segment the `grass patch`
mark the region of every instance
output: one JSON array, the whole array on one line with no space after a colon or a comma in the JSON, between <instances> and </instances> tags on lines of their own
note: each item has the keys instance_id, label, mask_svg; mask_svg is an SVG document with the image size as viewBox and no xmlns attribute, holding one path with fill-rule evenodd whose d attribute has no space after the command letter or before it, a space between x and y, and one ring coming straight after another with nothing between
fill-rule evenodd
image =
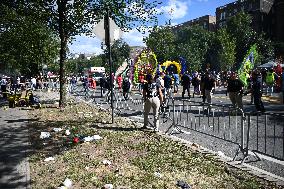
<instances>
[{"instance_id":1,"label":"grass patch","mask_svg":"<svg viewBox=\"0 0 284 189\"><path fill-rule=\"evenodd\" d=\"M123 118L115 118L115 124L103 124L111 119L109 113L81 103L73 103L68 104L64 111L51 107L38 110L33 110L29 112L29 116L39 120L29 123L30 139L34 150L30 155L31 176L32 182L32 188L55 188L61 185L65 178L70 178L73 182L73 188L101 188L108 183L112 184L117 188L150 188L165 189L177 188L176 184L178 180L183 180L189 184L194 188L202 189L215 188L241 188L245 189L250 188L278 188L274 184L255 177L247 173L231 167L214 159L214 157L198 153L188 147L152 132L140 130L138 126ZM99 135L103 138L94 142L78 143L73 142L74 137L92 136L93 135ZM51 137L47 139L39 139L40 132L47 131L51 132ZM49 162L44 162L45 157L55 157L55 161ZM52 129L59 127L63 129L61 132L52 132ZM71 134L67 137L65 133L66 128L70 130ZM108 165L103 164L103 160L108 160L112 163ZM88 112L91 116L86 116L80 112Z\"/></svg>"}]
</instances>

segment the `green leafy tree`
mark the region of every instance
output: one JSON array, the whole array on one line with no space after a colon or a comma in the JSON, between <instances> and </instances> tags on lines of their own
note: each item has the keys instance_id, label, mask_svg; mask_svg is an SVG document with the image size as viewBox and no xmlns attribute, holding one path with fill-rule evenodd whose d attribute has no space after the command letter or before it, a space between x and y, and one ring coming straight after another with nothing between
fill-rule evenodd
<instances>
[{"instance_id":1,"label":"green leafy tree","mask_svg":"<svg viewBox=\"0 0 284 189\"><path fill-rule=\"evenodd\" d=\"M54 61L57 56L58 52L58 40L54 34L47 26L43 24L37 19L29 15L23 15L19 14L15 8L10 7L3 3L4 4L0 4L1 12L1 16L0 21L1 25L0 36L0 47L1 69L12 74L30 76L40 74L43 65L47 65Z\"/></svg>"},{"instance_id":2,"label":"green leafy tree","mask_svg":"<svg viewBox=\"0 0 284 189\"><path fill-rule=\"evenodd\" d=\"M235 39L230 37L230 36L225 29L221 29L217 31L216 36L216 41L217 49L215 49L217 52L217 62L219 70L224 70L222 71L229 70L233 67L236 62L236 59L235 54L236 54L235 50L236 48Z\"/></svg>"},{"instance_id":3,"label":"green leafy tree","mask_svg":"<svg viewBox=\"0 0 284 189\"><path fill-rule=\"evenodd\" d=\"M109 12L110 17L114 19L117 25L118 25L122 28L129 29L145 24L151 21L157 21L155 14L157 3L157 1L148 2L144 0L130 0L126 1L122 0L79 0L72 1L66 0L33 0L29 7L31 7L34 12L38 12L42 15L46 17L47 24L59 34L60 42L60 99L59 106L64 107L66 103L65 76L65 65L67 46L68 42L75 36L82 33L90 33L91 30L90 25L96 22Z\"/></svg>"},{"instance_id":4,"label":"green leafy tree","mask_svg":"<svg viewBox=\"0 0 284 189\"><path fill-rule=\"evenodd\" d=\"M112 60L113 64L113 68L114 72L121 66L123 62L129 59L130 55L130 47L126 42L121 39L119 39L114 42L111 47ZM109 67L109 65L108 64L104 64L104 68L105 66L107 70ZM105 53L107 53L106 50ZM107 63L107 61L104 62Z\"/></svg>"},{"instance_id":5,"label":"green leafy tree","mask_svg":"<svg viewBox=\"0 0 284 189\"><path fill-rule=\"evenodd\" d=\"M188 68L191 70L199 70L203 67L201 66L208 64L208 62L206 62L206 56L208 49L209 51L211 37L211 33L196 25L196 26L189 27L185 27L178 31L177 34L177 45L178 43L177 49L179 53L179 56L186 58L188 64Z\"/></svg>"},{"instance_id":6,"label":"green leafy tree","mask_svg":"<svg viewBox=\"0 0 284 189\"><path fill-rule=\"evenodd\" d=\"M242 12L240 12L234 16L229 19L227 23L227 30L229 34L230 34L232 38L236 39L236 61L239 65L241 63L247 51L254 42L253 41L253 35L256 35L251 26L252 20L251 16Z\"/></svg>"},{"instance_id":7,"label":"green leafy tree","mask_svg":"<svg viewBox=\"0 0 284 189\"><path fill-rule=\"evenodd\" d=\"M147 47L148 47L157 55L158 59L159 62L163 62L168 60L172 60L177 58L176 45L176 37L172 30L169 26L165 26L167 27L159 27L161 28L155 27L150 33L148 37L143 40L146 42Z\"/></svg>"},{"instance_id":8,"label":"green leafy tree","mask_svg":"<svg viewBox=\"0 0 284 189\"><path fill-rule=\"evenodd\" d=\"M266 38L264 33L259 34L254 31L251 26L252 19L250 15L249 15L242 12L232 17L228 20L227 26L227 30L231 37L235 39L236 41L236 56L237 68L241 64L246 54L247 50L249 50L252 45L257 44L257 49L259 53L259 58L257 62L254 63L259 64L265 61L274 57L274 49L272 41Z\"/></svg>"}]
</instances>

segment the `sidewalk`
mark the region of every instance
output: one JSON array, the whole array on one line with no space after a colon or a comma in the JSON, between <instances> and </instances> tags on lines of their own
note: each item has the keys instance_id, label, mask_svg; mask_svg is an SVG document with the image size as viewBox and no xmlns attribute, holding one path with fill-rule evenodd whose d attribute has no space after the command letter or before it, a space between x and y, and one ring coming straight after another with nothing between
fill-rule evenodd
<instances>
[{"instance_id":1,"label":"sidewalk","mask_svg":"<svg viewBox=\"0 0 284 189\"><path fill-rule=\"evenodd\" d=\"M12 188L14 189L19 188L23 189L30 188L30 178L29 165L28 161L27 154L29 148L28 131L26 124L28 121L27 116L27 112L18 108L12 109L9 108L5 111L3 107L0 107L0 147L0 188L7 189Z\"/></svg>"}]
</instances>

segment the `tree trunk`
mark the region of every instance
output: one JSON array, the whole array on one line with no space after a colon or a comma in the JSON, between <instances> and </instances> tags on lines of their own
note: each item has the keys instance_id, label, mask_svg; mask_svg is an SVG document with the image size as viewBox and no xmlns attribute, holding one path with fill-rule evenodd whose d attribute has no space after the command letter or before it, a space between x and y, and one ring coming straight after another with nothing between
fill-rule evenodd
<instances>
[{"instance_id":1,"label":"tree trunk","mask_svg":"<svg viewBox=\"0 0 284 189\"><path fill-rule=\"evenodd\" d=\"M66 52L67 44L68 40L68 36L66 30L65 32L66 12L67 0L57 0L58 4L59 20L59 25L60 45L60 73L59 71L60 76L59 81L60 79L60 95L59 106L60 108L64 108L66 104L66 92L65 85L66 81L65 74L65 68Z\"/></svg>"}]
</instances>

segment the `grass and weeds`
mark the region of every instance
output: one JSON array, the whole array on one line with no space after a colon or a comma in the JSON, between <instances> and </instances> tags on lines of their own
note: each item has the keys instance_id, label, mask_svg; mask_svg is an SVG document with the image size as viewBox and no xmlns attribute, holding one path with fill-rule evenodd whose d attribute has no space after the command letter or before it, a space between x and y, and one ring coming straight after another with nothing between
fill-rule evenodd
<instances>
[{"instance_id":1,"label":"grass and weeds","mask_svg":"<svg viewBox=\"0 0 284 189\"><path fill-rule=\"evenodd\" d=\"M230 167L224 163L220 162L210 155L201 154L191 148L149 131L142 130L135 124L130 121L123 118L115 118L115 124L106 124L111 119L109 113L87 105L82 103L70 103L63 111L51 106L29 112L29 116L36 120L29 124L30 136L30 140L34 149L30 157L32 188L55 188L61 185L63 181L67 178L71 179L73 183L73 188L101 188L106 184L113 184L115 188L124 188L139 189L143 188L170 189L179 188L175 185L179 179L189 184L194 188L202 189L217 188L241 188L245 189L254 188L277 188L274 184L260 179L240 170ZM77 137L91 136L93 135L100 135L102 139L91 142L74 143L72 138ZM51 137L44 139L40 139L40 132L51 132ZM45 162L44 159L48 157L54 157L56 161ZM52 128L62 128L63 130L59 132L53 132ZM108 160L112 163L108 165L103 164L103 160ZM65 133L66 129L69 129L71 133L68 137Z\"/></svg>"}]
</instances>

